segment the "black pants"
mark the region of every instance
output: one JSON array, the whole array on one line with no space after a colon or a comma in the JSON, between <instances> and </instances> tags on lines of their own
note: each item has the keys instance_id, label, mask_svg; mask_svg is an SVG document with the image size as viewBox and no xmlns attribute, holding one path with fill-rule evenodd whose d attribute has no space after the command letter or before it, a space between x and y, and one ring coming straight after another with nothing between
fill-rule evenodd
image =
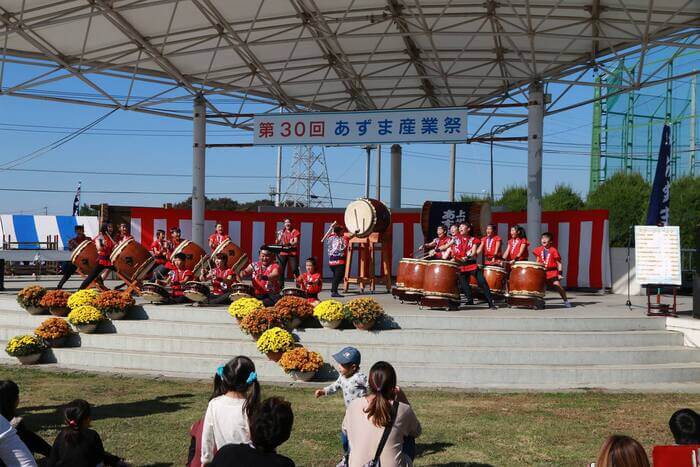
<instances>
[{"instance_id":1,"label":"black pants","mask_svg":"<svg viewBox=\"0 0 700 467\"><path fill-rule=\"evenodd\" d=\"M152 280L153 282L157 282L159 280L165 280L167 277L170 270L164 265L166 264L159 264L153 271L152 276Z\"/></svg>"},{"instance_id":2,"label":"black pants","mask_svg":"<svg viewBox=\"0 0 700 467\"><path fill-rule=\"evenodd\" d=\"M345 264L335 265L329 266L333 273L332 283L331 288L331 293L338 293L338 288L341 282L343 281L344 277L345 268Z\"/></svg>"},{"instance_id":3,"label":"black pants","mask_svg":"<svg viewBox=\"0 0 700 467\"><path fill-rule=\"evenodd\" d=\"M93 270L85 279L82 283L79 288L81 290L86 288L90 286L92 282L99 278L100 274L107 269L114 271L114 266L106 266L98 264ZM101 283L101 278L100 281Z\"/></svg>"},{"instance_id":4,"label":"black pants","mask_svg":"<svg viewBox=\"0 0 700 467\"><path fill-rule=\"evenodd\" d=\"M208 304L217 305L225 304L229 302L229 299L231 292L225 292L224 294L218 295L210 294L207 301Z\"/></svg>"},{"instance_id":5,"label":"black pants","mask_svg":"<svg viewBox=\"0 0 700 467\"><path fill-rule=\"evenodd\" d=\"M471 303L473 300L469 283L469 279L471 275L475 275L479 286L482 289L489 306L493 306L493 302L489 286L484 277L481 269L477 269L467 272L459 272L459 283L461 291L467 297L467 302Z\"/></svg>"},{"instance_id":6,"label":"black pants","mask_svg":"<svg viewBox=\"0 0 700 467\"><path fill-rule=\"evenodd\" d=\"M298 256L282 255L278 256L280 268L281 277L280 275L280 283L282 287L284 287L285 277L286 279L287 264L289 264L292 270L292 273L296 279L300 274L299 267L299 261Z\"/></svg>"},{"instance_id":7,"label":"black pants","mask_svg":"<svg viewBox=\"0 0 700 467\"><path fill-rule=\"evenodd\" d=\"M56 289L61 289L70 278L77 270L77 266L76 266L71 262L67 261L63 263L62 267L63 271L63 275L58 284Z\"/></svg>"},{"instance_id":8,"label":"black pants","mask_svg":"<svg viewBox=\"0 0 700 467\"><path fill-rule=\"evenodd\" d=\"M281 298L280 294L266 294L262 295L257 295L254 297L262 301L265 307L269 307L274 306L277 301Z\"/></svg>"}]
</instances>

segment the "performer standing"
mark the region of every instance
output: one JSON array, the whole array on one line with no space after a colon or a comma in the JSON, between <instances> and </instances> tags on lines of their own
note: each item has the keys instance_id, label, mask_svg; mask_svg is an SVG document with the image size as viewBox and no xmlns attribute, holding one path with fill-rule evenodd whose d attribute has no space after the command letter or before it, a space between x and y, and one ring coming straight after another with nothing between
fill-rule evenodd
<instances>
[{"instance_id":1,"label":"performer standing","mask_svg":"<svg viewBox=\"0 0 700 467\"><path fill-rule=\"evenodd\" d=\"M170 243L171 253L182 243L181 230L175 227L170 229Z\"/></svg>"},{"instance_id":2,"label":"performer standing","mask_svg":"<svg viewBox=\"0 0 700 467\"><path fill-rule=\"evenodd\" d=\"M437 237L430 242L423 245L418 249L421 251L426 251L425 259L445 259L445 253L449 248L449 244L451 239L447 234L446 228L442 225L437 226Z\"/></svg>"},{"instance_id":3,"label":"performer standing","mask_svg":"<svg viewBox=\"0 0 700 467\"><path fill-rule=\"evenodd\" d=\"M457 247L452 249L452 255L454 259L459 265L459 281L460 289L467 299L467 305L472 305L474 304L469 283L470 276L475 275L478 285L482 289L490 309L497 309L492 299L489 286L484 277L482 272L478 267L476 260L478 246L481 241L477 238L471 236L471 224L464 222L460 224L459 229L462 239Z\"/></svg>"},{"instance_id":4,"label":"performer standing","mask_svg":"<svg viewBox=\"0 0 700 467\"><path fill-rule=\"evenodd\" d=\"M300 232L292 227L291 219L286 218L284 221L284 228L278 233L277 242L284 248L279 253L279 265L281 273L280 283L283 288L287 271L287 264L289 264L295 279L299 276L299 272L298 249L300 237Z\"/></svg>"},{"instance_id":5,"label":"performer standing","mask_svg":"<svg viewBox=\"0 0 700 467\"><path fill-rule=\"evenodd\" d=\"M75 233L75 237L74 237L68 241L68 247L69 251L73 251L84 241L89 239L84 232L84 225L76 225L74 228ZM56 288L60 290L75 272L78 268L70 261L64 261L62 264L63 275Z\"/></svg>"},{"instance_id":6,"label":"performer standing","mask_svg":"<svg viewBox=\"0 0 700 467\"><path fill-rule=\"evenodd\" d=\"M118 228L118 232L117 236L115 240L115 246L120 244L133 238L134 237L130 234L129 227L126 223L120 223Z\"/></svg>"},{"instance_id":7,"label":"performer standing","mask_svg":"<svg viewBox=\"0 0 700 467\"><path fill-rule=\"evenodd\" d=\"M274 305L280 299L280 266L274 260L273 254L267 245L262 245L259 251L259 261L249 265L240 273L241 277L251 277L256 298L260 299L266 307Z\"/></svg>"},{"instance_id":8,"label":"performer standing","mask_svg":"<svg viewBox=\"0 0 700 467\"><path fill-rule=\"evenodd\" d=\"M536 257L537 262L545 266L547 283L552 286L557 290L564 302L565 308L571 308L571 304L568 300L566 293L560 282L563 277L562 273L563 269L561 258L556 248L552 245L553 235L548 232L544 232L541 237L541 246L535 248L533 252Z\"/></svg>"},{"instance_id":9,"label":"performer standing","mask_svg":"<svg viewBox=\"0 0 700 467\"><path fill-rule=\"evenodd\" d=\"M508 241L507 247L503 254L503 259L506 263L511 264L516 261L526 261L528 258L528 251L529 243L526 237L525 229L519 225L516 225L510 228L510 235L511 237Z\"/></svg>"},{"instance_id":10,"label":"performer standing","mask_svg":"<svg viewBox=\"0 0 700 467\"><path fill-rule=\"evenodd\" d=\"M236 282L235 276L235 271L226 267L228 256L224 253L218 253L214 259L214 263L215 267L207 272L202 274L202 280L211 282L211 293L207 301L210 304L226 304L230 295L230 287L232 283Z\"/></svg>"},{"instance_id":11,"label":"performer standing","mask_svg":"<svg viewBox=\"0 0 700 467\"><path fill-rule=\"evenodd\" d=\"M225 240L229 239L229 235L224 234L224 232L222 223L218 222L216 225L214 233L210 235L208 240L209 246L212 252Z\"/></svg>"},{"instance_id":12,"label":"performer standing","mask_svg":"<svg viewBox=\"0 0 700 467\"><path fill-rule=\"evenodd\" d=\"M94 280L98 280L101 284L103 280L99 278L100 274L106 270L114 270L110 257L114 247L114 243L111 232L113 232L113 227L110 222L106 222L102 227L99 234L93 240L96 246L98 255L98 260L97 264L93 270L80 285L79 289L84 289L90 286Z\"/></svg>"},{"instance_id":13,"label":"performer standing","mask_svg":"<svg viewBox=\"0 0 700 467\"><path fill-rule=\"evenodd\" d=\"M306 272L302 273L297 279L297 286L306 292L307 300L314 306L319 303L318 294L321 292L323 283L321 273L316 271L317 267L317 262L315 257L306 258L305 265Z\"/></svg>"},{"instance_id":14,"label":"performer standing","mask_svg":"<svg viewBox=\"0 0 700 467\"><path fill-rule=\"evenodd\" d=\"M331 297L341 299L342 295L338 293L338 288L344 277L348 244L348 237L343 226L333 222L329 230L323 237L322 242L325 242L328 255L328 263L333 275L331 287ZM332 233L329 232L332 228Z\"/></svg>"},{"instance_id":15,"label":"performer standing","mask_svg":"<svg viewBox=\"0 0 700 467\"><path fill-rule=\"evenodd\" d=\"M486 234L482 239L477 251L477 255L483 253L484 265L501 265L501 249L502 239L496 234L497 227L493 224L488 224L486 228Z\"/></svg>"},{"instance_id":16,"label":"performer standing","mask_svg":"<svg viewBox=\"0 0 700 467\"><path fill-rule=\"evenodd\" d=\"M153 271L152 278L155 281L165 279L170 269L168 266L169 261L169 257L172 252L168 242L165 238L165 231L159 228L156 233L156 239L154 239L151 245L150 251L154 257L156 266Z\"/></svg>"}]
</instances>

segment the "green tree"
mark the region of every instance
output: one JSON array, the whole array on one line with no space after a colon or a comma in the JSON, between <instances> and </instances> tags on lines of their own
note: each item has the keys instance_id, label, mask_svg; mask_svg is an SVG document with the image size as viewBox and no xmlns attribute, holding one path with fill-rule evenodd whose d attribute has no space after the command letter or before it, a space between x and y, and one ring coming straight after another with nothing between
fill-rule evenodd
<instances>
[{"instance_id":1,"label":"green tree","mask_svg":"<svg viewBox=\"0 0 700 467\"><path fill-rule=\"evenodd\" d=\"M80 207L78 215L83 216L97 216L98 214L98 210L93 208L86 204L84 204Z\"/></svg>"},{"instance_id":2,"label":"green tree","mask_svg":"<svg viewBox=\"0 0 700 467\"><path fill-rule=\"evenodd\" d=\"M686 176L675 180L671 183L670 196L670 224L680 226L681 244L683 248L694 248L697 244L697 238L698 226L700 223L700 177L696 177Z\"/></svg>"},{"instance_id":3,"label":"green tree","mask_svg":"<svg viewBox=\"0 0 700 467\"><path fill-rule=\"evenodd\" d=\"M495 204L503 207L508 211L512 212L519 211L525 211L527 208L527 188L520 186L511 186L505 188L500 199Z\"/></svg>"},{"instance_id":4,"label":"green tree","mask_svg":"<svg viewBox=\"0 0 700 467\"><path fill-rule=\"evenodd\" d=\"M205 197L205 209L211 210L234 211L251 211L256 210L258 206L273 206L275 203L268 199L255 200L255 201L242 203L227 197L217 198L209 198ZM192 200L189 196L186 200L173 204L173 208L186 209L191 209L191 204Z\"/></svg>"},{"instance_id":5,"label":"green tree","mask_svg":"<svg viewBox=\"0 0 700 467\"><path fill-rule=\"evenodd\" d=\"M614 247L623 247L627 245L630 226L643 224L645 220L651 187L638 172L627 174L619 172L601 184L593 191L588 196L586 207L590 209L605 209L609 211L609 227L610 245Z\"/></svg>"},{"instance_id":6,"label":"green tree","mask_svg":"<svg viewBox=\"0 0 700 467\"><path fill-rule=\"evenodd\" d=\"M545 211L556 211L577 210L581 209L584 205L582 198L570 186L563 184L559 184L555 186L554 191L544 196L542 200L542 209Z\"/></svg>"},{"instance_id":7,"label":"green tree","mask_svg":"<svg viewBox=\"0 0 700 467\"><path fill-rule=\"evenodd\" d=\"M488 200L488 197L480 196L480 195L464 193L460 195L459 201L462 202L473 202L484 201Z\"/></svg>"}]
</instances>

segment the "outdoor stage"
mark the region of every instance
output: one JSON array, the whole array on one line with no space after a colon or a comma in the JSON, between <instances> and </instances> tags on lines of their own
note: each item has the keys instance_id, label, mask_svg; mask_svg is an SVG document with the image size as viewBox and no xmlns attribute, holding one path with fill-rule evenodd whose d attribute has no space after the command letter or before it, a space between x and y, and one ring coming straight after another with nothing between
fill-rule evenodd
<instances>
[{"instance_id":1,"label":"outdoor stage","mask_svg":"<svg viewBox=\"0 0 700 467\"><path fill-rule=\"evenodd\" d=\"M369 332L352 329L336 330L308 327L294 332L309 350L319 351L327 362L333 361L330 355L346 345L355 345L362 353L364 370L377 360L387 360L396 367L401 385L486 390L562 390L603 389L615 391L700 391L700 350L684 346L684 335L676 330L695 324L688 318L654 318L645 316L645 310L637 306L630 312L624 305L626 296L573 292L570 297L575 308L565 309L556 294L547 294L547 310L537 311L514 309L488 310L483 306L456 312L421 309L414 305L401 304L386 293L373 294L390 317L380 330ZM262 381L280 383L292 381L277 365L258 352L252 339L240 331L224 307L157 306L148 304L138 307L129 319L105 325L102 333L76 336L74 344L81 347L56 349L47 354L48 367L193 378L209 378L221 363L240 353L253 357ZM14 335L30 332L48 316L32 316L21 310L15 299L16 292L28 282L9 279L0 298L0 346ZM691 299L680 296L679 311L688 313ZM328 368L319 378L324 381L334 377L334 370ZM54 287L56 280L46 278L39 285ZM0 363L15 363L13 359L2 353ZM675 326L676 331L667 330L667 322ZM643 297L632 297L639 306Z\"/></svg>"}]
</instances>

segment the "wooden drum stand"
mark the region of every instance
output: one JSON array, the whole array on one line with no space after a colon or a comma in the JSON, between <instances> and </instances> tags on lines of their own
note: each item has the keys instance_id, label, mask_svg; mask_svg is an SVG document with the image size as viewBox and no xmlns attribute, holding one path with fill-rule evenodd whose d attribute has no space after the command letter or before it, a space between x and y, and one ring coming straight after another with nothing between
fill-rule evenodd
<instances>
[{"instance_id":1,"label":"wooden drum stand","mask_svg":"<svg viewBox=\"0 0 700 467\"><path fill-rule=\"evenodd\" d=\"M391 230L385 232L381 233L373 233L366 237L362 238L354 237L349 240L347 259L344 278L344 291L347 292L350 284L356 284L360 287L360 291L364 292L365 287L369 286L371 291L374 292L378 283L386 286L388 292L391 290L392 283L391 276L391 265L390 246L392 242ZM358 274L356 277L352 276L352 266L354 253L356 250L358 254ZM381 268L378 277L375 273L375 258L381 254Z\"/></svg>"}]
</instances>

